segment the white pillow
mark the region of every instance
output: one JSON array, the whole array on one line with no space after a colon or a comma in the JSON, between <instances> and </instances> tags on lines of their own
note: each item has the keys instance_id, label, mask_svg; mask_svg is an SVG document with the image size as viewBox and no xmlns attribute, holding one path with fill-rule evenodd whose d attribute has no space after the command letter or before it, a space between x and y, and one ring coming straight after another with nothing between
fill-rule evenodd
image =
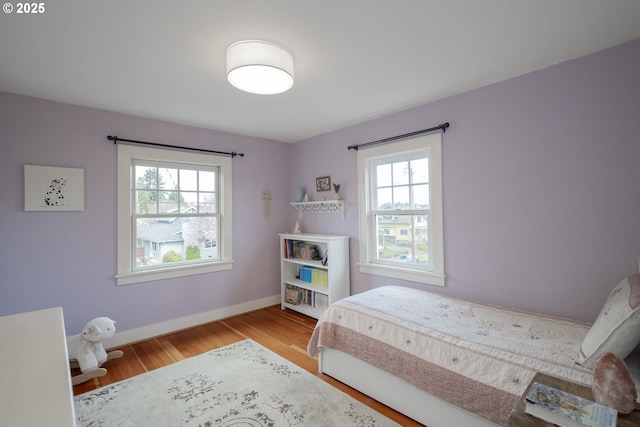
<instances>
[{"instance_id":1,"label":"white pillow","mask_svg":"<svg viewBox=\"0 0 640 427\"><path fill-rule=\"evenodd\" d=\"M598 356L603 353L611 352L623 359L629 355L640 342L640 274L635 274L624 279L613 289L599 315L584 340L577 360L579 364L591 368Z\"/></svg>"}]
</instances>

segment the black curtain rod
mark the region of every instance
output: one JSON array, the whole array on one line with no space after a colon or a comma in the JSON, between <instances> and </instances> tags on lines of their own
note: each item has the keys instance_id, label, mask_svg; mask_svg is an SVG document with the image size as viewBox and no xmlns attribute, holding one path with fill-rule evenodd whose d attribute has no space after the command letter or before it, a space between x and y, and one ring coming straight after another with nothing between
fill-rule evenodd
<instances>
[{"instance_id":1,"label":"black curtain rod","mask_svg":"<svg viewBox=\"0 0 640 427\"><path fill-rule=\"evenodd\" d=\"M371 142L360 144L351 145L346 148L349 150L357 150L361 148L365 148L374 145L388 143L425 133L432 132L437 130L441 130L444 134L450 125L450 124L447 122L434 127L417 131L405 134L387 138Z\"/></svg>"},{"instance_id":2,"label":"black curtain rod","mask_svg":"<svg viewBox=\"0 0 640 427\"><path fill-rule=\"evenodd\" d=\"M244 157L244 153L226 152L196 148L180 146L141 141L120 138L116 136L108 135L107 139L114 142L115 145L120 141L125 142L148 145L161 147L178 149L202 152L211 153L229 156L233 158L236 156Z\"/></svg>"}]
</instances>

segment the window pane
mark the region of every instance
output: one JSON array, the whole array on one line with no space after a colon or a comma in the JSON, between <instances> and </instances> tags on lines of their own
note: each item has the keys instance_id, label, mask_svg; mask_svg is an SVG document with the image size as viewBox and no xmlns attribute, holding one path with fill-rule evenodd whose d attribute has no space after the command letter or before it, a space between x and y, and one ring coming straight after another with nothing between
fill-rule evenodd
<instances>
[{"instance_id":1,"label":"window pane","mask_svg":"<svg viewBox=\"0 0 640 427\"><path fill-rule=\"evenodd\" d=\"M410 162L411 168L412 183L424 183L428 182L429 173L428 168L428 159L425 158L421 159L413 160Z\"/></svg>"},{"instance_id":2,"label":"window pane","mask_svg":"<svg viewBox=\"0 0 640 427\"><path fill-rule=\"evenodd\" d=\"M142 214L157 213L157 203L158 195L156 191L142 190L137 190L135 193L136 200L135 207L135 212L138 214Z\"/></svg>"},{"instance_id":3,"label":"window pane","mask_svg":"<svg viewBox=\"0 0 640 427\"><path fill-rule=\"evenodd\" d=\"M135 184L136 188L143 189L157 189L157 168L153 167L143 166L135 166Z\"/></svg>"},{"instance_id":4,"label":"window pane","mask_svg":"<svg viewBox=\"0 0 640 427\"><path fill-rule=\"evenodd\" d=\"M211 192L216 191L216 173L209 171L199 171L199 191L206 191Z\"/></svg>"},{"instance_id":5,"label":"window pane","mask_svg":"<svg viewBox=\"0 0 640 427\"><path fill-rule=\"evenodd\" d=\"M177 190L178 188L178 170L171 168L158 168L158 178L159 176L158 184L160 189Z\"/></svg>"},{"instance_id":6,"label":"window pane","mask_svg":"<svg viewBox=\"0 0 640 427\"><path fill-rule=\"evenodd\" d=\"M428 226L427 219L427 215L376 215L377 247L377 253L378 259L387 262L402 264L410 263L413 264L429 264Z\"/></svg>"},{"instance_id":7,"label":"window pane","mask_svg":"<svg viewBox=\"0 0 640 427\"><path fill-rule=\"evenodd\" d=\"M392 181L391 180L391 164L385 164L376 166L376 187L390 186Z\"/></svg>"},{"instance_id":8,"label":"window pane","mask_svg":"<svg viewBox=\"0 0 640 427\"><path fill-rule=\"evenodd\" d=\"M198 188L198 172L195 170L191 170L181 169L179 175L180 180L179 182L180 190L185 191L196 191Z\"/></svg>"},{"instance_id":9,"label":"window pane","mask_svg":"<svg viewBox=\"0 0 640 427\"><path fill-rule=\"evenodd\" d=\"M407 186L403 186L401 187L394 187L393 189L394 209L406 209L410 208L409 187Z\"/></svg>"},{"instance_id":10,"label":"window pane","mask_svg":"<svg viewBox=\"0 0 640 427\"><path fill-rule=\"evenodd\" d=\"M409 171L408 162L398 162L393 164L393 185L401 185L409 183Z\"/></svg>"},{"instance_id":11,"label":"window pane","mask_svg":"<svg viewBox=\"0 0 640 427\"><path fill-rule=\"evenodd\" d=\"M377 190L377 210L389 209L393 209L392 196L392 188L383 188Z\"/></svg>"},{"instance_id":12,"label":"window pane","mask_svg":"<svg viewBox=\"0 0 640 427\"><path fill-rule=\"evenodd\" d=\"M159 199L158 208L160 213L178 213L178 202L177 204L178 197L176 192L171 192L161 191L157 194L159 194Z\"/></svg>"},{"instance_id":13,"label":"window pane","mask_svg":"<svg viewBox=\"0 0 640 427\"><path fill-rule=\"evenodd\" d=\"M414 204L413 208L418 209L429 209L429 184L424 185L418 185L412 186L412 192L413 204Z\"/></svg>"},{"instance_id":14,"label":"window pane","mask_svg":"<svg viewBox=\"0 0 640 427\"><path fill-rule=\"evenodd\" d=\"M180 201L181 211L182 213L188 212L187 209L192 207L197 209L198 193L194 191L181 191L180 193L181 197ZM196 212L196 210L193 211Z\"/></svg>"},{"instance_id":15,"label":"window pane","mask_svg":"<svg viewBox=\"0 0 640 427\"><path fill-rule=\"evenodd\" d=\"M216 193L202 193L202 191L199 195L200 200L199 201L199 213L213 213L217 212L216 207Z\"/></svg>"}]
</instances>

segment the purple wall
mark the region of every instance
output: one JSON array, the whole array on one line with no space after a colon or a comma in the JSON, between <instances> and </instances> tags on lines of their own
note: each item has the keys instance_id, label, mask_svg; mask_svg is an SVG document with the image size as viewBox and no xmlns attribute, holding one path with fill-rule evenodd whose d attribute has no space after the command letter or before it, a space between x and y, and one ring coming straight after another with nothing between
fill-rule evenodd
<instances>
[{"instance_id":1,"label":"purple wall","mask_svg":"<svg viewBox=\"0 0 640 427\"><path fill-rule=\"evenodd\" d=\"M359 292L388 283L403 284L502 305L593 321L610 289L624 276L637 271L636 256L640 254L640 96L640 39L626 44L533 73L291 145L8 94L0 93L1 182L0 231L4 243L0 260L0 315L63 305L68 333L77 333L89 319L103 314L115 318L121 331L217 309L277 294L279 290L279 268L276 233L293 229L297 216L289 204L297 186L305 186L316 200L329 193L314 193L315 177L329 175L341 185L347 211L344 221L339 215L306 215L301 224L304 231L351 235L352 292ZM116 148L105 139L109 133L128 138L247 153L233 162L234 238L234 267L231 271L119 287L115 285L116 219ZM345 147L428 127L447 121L452 125L444 136L445 236L447 287L439 288L360 274L357 267L358 243L356 155ZM85 212L24 212L23 168L25 164L85 168ZM263 219L261 193L266 183L273 194L271 218Z\"/></svg>"},{"instance_id":2,"label":"purple wall","mask_svg":"<svg viewBox=\"0 0 640 427\"><path fill-rule=\"evenodd\" d=\"M303 231L350 234L352 293L389 283L406 285L497 304L593 322L611 288L624 276L637 272L636 256L640 254L640 51L640 39L532 73L295 144L292 148L291 195L297 186L305 185L315 201L327 193L316 193L313 186L315 176L329 175L342 185L347 208L346 219L329 215L305 216L301 224ZM356 154L345 147L430 127L448 121L452 125L443 137L445 246L447 286L443 288L380 278L358 272L358 246Z\"/></svg>"},{"instance_id":3,"label":"purple wall","mask_svg":"<svg viewBox=\"0 0 640 427\"><path fill-rule=\"evenodd\" d=\"M79 333L86 322L95 317L105 315L116 319L120 331L204 312L279 294L278 232L287 230L289 213L287 168L289 144L229 134L41 100L0 92L0 134L2 149L0 164L0 180L3 184L0 208L0 230L3 246L0 262L0 316L54 306L63 306L68 334ZM245 153L245 158L236 157L233 161L233 245L235 265L231 271L123 286L115 286L116 259L116 147L106 139L107 134L125 138ZM85 210L81 212L24 212L24 164L85 168ZM272 192L271 217L263 218L261 193L266 183Z\"/></svg>"}]
</instances>

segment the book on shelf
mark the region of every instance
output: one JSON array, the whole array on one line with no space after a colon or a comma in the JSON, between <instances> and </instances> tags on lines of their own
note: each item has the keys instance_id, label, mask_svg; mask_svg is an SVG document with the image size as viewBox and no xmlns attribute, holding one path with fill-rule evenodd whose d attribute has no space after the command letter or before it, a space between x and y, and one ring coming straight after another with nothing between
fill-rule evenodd
<instances>
[{"instance_id":1,"label":"book on shelf","mask_svg":"<svg viewBox=\"0 0 640 427\"><path fill-rule=\"evenodd\" d=\"M299 266L299 280L313 284L318 286L327 287L328 285L328 274L326 270L315 268L311 266Z\"/></svg>"},{"instance_id":2,"label":"book on shelf","mask_svg":"<svg viewBox=\"0 0 640 427\"><path fill-rule=\"evenodd\" d=\"M318 309L325 310L328 306L329 299L328 295L306 289L300 288L294 285L287 285L285 292L285 302L295 305L304 304Z\"/></svg>"},{"instance_id":3,"label":"book on shelf","mask_svg":"<svg viewBox=\"0 0 640 427\"><path fill-rule=\"evenodd\" d=\"M284 258L321 261L323 260L323 256L321 255L320 248L315 244L297 240L285 239L284 242Z\"/></svg>"},{"instance_id":4,"label":"book on shelf","mask_svg":"<svg viewBox=\"0 0 640 427\"><path fill-rule=\"evenodd\" d=\"M312 278L311 283L315 285L324 287L328 287L328 275L327 271L314 268L312 271Z\"/></svg>"},{"instance_id":5,"label":"book on shelf","mask_svg":"<svg viewBox=\"0 0 640 427\"><path fill-rule=\"evenodd\" d=\"M285 301L292 304L296 305L301 304L312 305L313 292L309 290L305 289L292 285L288 285L285 294Z\"/></svg>"},{"instance_id":6,"label":"book on shelf","mask_svg":"<svg viewBox=\"0 0 640 427\"><path fill-rule=\"evenodd\" d=\"M617 421L617 411L609 407L552 387L536 382L531 387L525 398L525 413L561 427L616 427Z\"/></svg>"},{"instance_id":7,"label":"book on shelf","mask_svg":"<svg viewBox=\"0 0 640 427\"><path fill-rule=\"evenodd\" d=\"M314 307L315 307L319 309L324 310L328 308L328 295L323 294L319 293L314 293Z\"/></svg>"},{"instance_id":8,"label":"book on shelf","mask_svg":"<svg viewBox=\"0 0 640 427\"><path fill-rule=\"evenodd\" d=\"M285 296L285 300L286 302L291 304L298 305L300 302L302 298L302 293L297 289L286 289Z\"/></svg>"}]
</instances>

